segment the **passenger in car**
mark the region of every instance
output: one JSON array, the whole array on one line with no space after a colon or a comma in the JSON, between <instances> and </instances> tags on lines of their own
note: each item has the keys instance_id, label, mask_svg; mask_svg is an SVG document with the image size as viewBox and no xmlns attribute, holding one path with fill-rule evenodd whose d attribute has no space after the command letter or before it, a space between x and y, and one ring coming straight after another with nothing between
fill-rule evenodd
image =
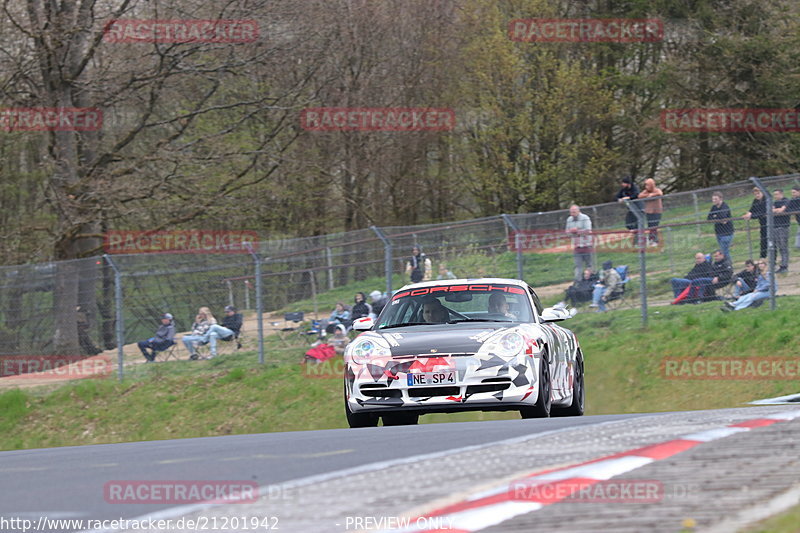
<instances>
[{"instance_id":1,"label":"passenger in car","mask_svg":"<svg viewBox=\"0 0 800 533\"><path fill-rule=\"evenodd\" d=\"M494 292L489 296L488 312L494 314L500 314L506 317L514 319L516 318L514 314L510 312L510 307L504 294L499 292Z\"/></svg>"}]
</instances>

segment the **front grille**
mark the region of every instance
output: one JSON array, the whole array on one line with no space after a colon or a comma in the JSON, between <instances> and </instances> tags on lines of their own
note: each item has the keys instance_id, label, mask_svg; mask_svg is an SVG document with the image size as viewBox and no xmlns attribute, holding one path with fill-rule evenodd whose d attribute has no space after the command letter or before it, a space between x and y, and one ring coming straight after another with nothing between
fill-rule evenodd
<instances>
[{"instance_id":1,"label":"front grille","mask_svg":"<svg viewBox=\"0 0 800 533\"><path fill-rule=\"evenodd\" d=\"M373 397L396 398L401 398L403 393L399 390L385 389L365 389L361 388L361 393L365 396Z\"/></svg>"},{"instance_id":2,"label":"front grille","mask_svg":"<svg viewBox=\"0 0 800 533\"><path fill-rule=\"evenodd\" d=\"M421 397L444 396L458 396L460 392L460 387L447 386L449 387L412 387L407 390L410 397Z\"/></svg>"},{"instance_id":3,"label":"front grille","mask_svg":"<svg viewBox=\"0 0 800 533\"><path fill-rule=\"evenodd\" d=\"M510 387L510 383L489 383L491 384L472 385L467 387L466 393L467 395L479 393L491 392L495 392L505 390Z\"/></svg>"}]
</instances>

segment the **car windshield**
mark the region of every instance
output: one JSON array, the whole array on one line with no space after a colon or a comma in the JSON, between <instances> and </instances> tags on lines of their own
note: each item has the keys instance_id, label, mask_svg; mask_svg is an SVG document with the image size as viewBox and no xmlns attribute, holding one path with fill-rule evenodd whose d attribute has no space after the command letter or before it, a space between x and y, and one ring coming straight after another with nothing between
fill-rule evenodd
<instances>
[{"instance_id":1,"label":"car windshield","mask_svg":"<svg viewBox=\"0 0 800 533\"><path fill-rule=\"evenodd\" d=\"M428 287L402 291L395 294L379 320L378 328L387 328L405 326L435 324L455 324L465 322L532 322L533 316L528 298L524 289L516 285L494 284L456 284Z\"/></svg>"}]
</instances>

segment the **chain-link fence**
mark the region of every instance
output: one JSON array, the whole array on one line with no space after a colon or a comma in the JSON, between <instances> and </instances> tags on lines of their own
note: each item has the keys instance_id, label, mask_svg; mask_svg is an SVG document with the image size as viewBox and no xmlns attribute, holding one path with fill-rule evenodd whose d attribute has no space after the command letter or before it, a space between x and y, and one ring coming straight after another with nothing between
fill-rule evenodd
<instances>
[{"instance_id":1,"label":"chain-link fence","mask_svg":"<svg viewBox=\"0 0 800 533\"><path fill-rule=\"evenodd\" d=\"M238 253L171 253L117 254L71 261L0 268L0 356L62 356L80 359L98 354L115 355L120 377L126 357L142 360L135 343L152 336L163 313L173 313L178 337L190 330L198 309L204 306L221 315L225 305L236 306L243 315L248 342L244 348L256 351L258 361L287 362L271 356L269 338L298 323L287 323L285 312L303 312L303 321L328 316L337 300L351 305L354 293L378 291L387 294L409 281L408 269L412 248L418 245L429 260L422 263L425 279L496 277L522 277L538 290L543 301L552 304L568 298L585 311L595 310L591 294L566 293L587 266L596 274L609 261L621 274L622 295L603 299L596 310L640 307L645 318L648 308L681 303L733 300L748 291L735 282L749 276L744 260L766 257L772 241L780 273L775 277L778 297L800 293L800 277L791 256L800 254L794 213L786 229L786 212L776 213L773 233L762 232L759 216L742 217L752 210L754 182L747 180L720 187L666 195L657 200L639 200L629 205L617 202L584 207L580 210L592 220L592 233L581 235L564 231L569 210L502 216L440 224L373 228L313 237L264 241ZM731 278L694 281L690 274L698 252L713 266L715 249L727 251L732 263ZM769 193L781 188L789 201L800 174L761 178ZM721 197L731 214L709 220L714 192ZM644 231L639 231L634 213L641 207ZM730 221L730 239L718 229ZM584 235L592 238L587 250L582 248Z\"/></svg>"}]
</instances>

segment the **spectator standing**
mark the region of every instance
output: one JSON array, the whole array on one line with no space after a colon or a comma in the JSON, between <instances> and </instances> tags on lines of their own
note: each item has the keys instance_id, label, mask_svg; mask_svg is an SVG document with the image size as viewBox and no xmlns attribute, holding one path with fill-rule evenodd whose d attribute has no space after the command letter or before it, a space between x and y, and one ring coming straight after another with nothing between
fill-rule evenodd
<instances>
[{"instance_id":1,"label":"spectator standing","mask_svg":"<svg viewBox=\"0 0 800 533\"><path fill-rule=\"evenodd\" d=\"M695 254L695 264L685 278L672 278L670 281L676 299L671 303L676 304L685 300L696 302L705 297L705 288L710 285L714 276L712 271L711 264L707 260L705 254L699 252Z\"/></svg>"},{"instance_id":2,"label":"spectator standing","mask_svg":"<svg viewBox=\"0 0 800 533\"><path fill-rule=\"evenodd\" d=\"M621 188L616 195L617 200L620 204L627 200L636 200L639 196L639 190L633 181L632 177L626 176L621 181ZM634 230L638 228L638 222L636 216L628 209L626 214L625 225L628 230Z\"/></svg>"},{"instance_id":3,"label":"spectator standing","mask_svg":"<svg viewBox=\"0 0 800 533\"><path fill-rule=\"evenodd\" d=\"M591 269L593 265L593 242L591 233L592 229L592 222L588 215L581 213L579 206L572 204L569 209L570 214L567 219L565 229L567 233L571 235L574 261L574 280L578 282L584 269Z\"/></svg>"},{"instance_id":4,"label":"spectator standing","mask_svg":"<svg viewBox=\"0 0 800 533\"><path fill-rule=\"evenodd\" d=\"M730 248L734 234L734 228L731 211L729 207L723 200L723 194L719 191L715 191L712 195L712 206L706 219L710 221L715 221L714 228L716 239L720 248L724 255L730 259Z\"/></svg>"},{"instance_id":5,"label":"spectator standing","mask_svg":"<svg viewBox=\"0 0 800 533\"><path fill-rule=\"evenodd\" d=\"M758 220L760 225L760 258L767 258L767 231L766 208L766 201L762 192L758 188L754 188L753 191L754 199L748 212L743 215L744 220L749 220L754 218Z\"/></svg>"},{"instance_id":6,"label":"spectator standing","mask_svg":"<svg viewBox=\"0 0 800 533\"><path fill-rule=\"evenodd\" d=\"M407 264L406 273L409 274L411 283L417 283L423 281L427 281L431 279L432 271L431 273L432 267L430 259L423 253L421 248L419 245L415 245L412 249L412 254Z\"/></svg>"},{"instance_id":7,"label":"spectator standing","mask_svg":"<svg viewBox=\"0 0 800 533\"><path fill-rule=\"evenodd\" d=\"M146 340L137 342L137 344L147 362L153 362L157 352L166 350L174 344L175 328L173 321L173 315L166 313L161 316L161 323L154 336Z\"/></svg>"},{"instance_id":8,"label":"spectator standing","mask_svg":"<svg viewBox=\"0 0 800 533\"><path fill-rule=\"evenodd\" d=\"M800 187L796 186L791 188L791 199L790 199L787 207L787 211L790 215L794 214L796 220L799 226L796 234L795 243L795 248L800 250Z\"/></svg>"},{"instance_id":9,"label":"spectator standing","mask_svg":"<svg viewBox=\"0 0 800 533\"><path fill-rule=\"evenodd\" d=\"M592 298L592 303L589 307L597 307L599 312L606 312L606 303L615 290L617 290L622 281L621 277L610 260L603 263L603 269L599 277L598 282L594 287Z\"/></svg>"},{"instance_id":10,"label":"spectator standing","mask_svg":"<svg viewBox=\"0 0 800 533\"><path fill-rule=\"evenodd\" d=\"M758 265L760 272L758 276L755 290L747 294L742 295L735 302L725 302L721 309L726 312L740 310L750 306L754 303L761 300L769 298L769 291L768 266L766 261L759 261ZM774 290L777 290L777 282Z\"/></svg>"},{"instance_id":11,"label":"spectator standing","mask_svg":"<svg viewBox=\"0 0 800 533\"><path fill-rule=\"evenodd\" d=\"M776 189L773 191L774 237L775 244L781 257L780 268L774 273L781 274L788 272L789 258L789 247L788 243L791 220L791 215L788 214L788 201L784 196L783 189Z\"/></svg>"},{"instance_id":12,"label":"spectator standing","mask_svg":"<svg viewBox=\"0 0 800 533\"><path fill-rule=\"evenodd\" d=\"M372 318L376 319L387 304L388 300L379 290L374 290L369 294L372 304Z\"/></svg>"},{"instance_id":13,"label":"spectator standing","mask_svg":"<svg viewBox=\"0 0 800 533\"><path fill-rule=\"evenodd\" d=\"M644 211L646 216L648 228L648 246L658 246L658 227L660 223L663 211L663 203L661 198L663 195L662 189L656 187L655 179L649 178L645 182L645 186L638 196L639 199L645 199L644 204Z\"/></svg>"},{"instance_id":14,"label":"spectator standing","mask_svg":"<svg viewBox=\"0 0 800 533\"><path fill-rule=\"evenodd\" d=\"M369 316L372 312L372 308L366 301L366 295L362 292L357 292L354 297L354 304L351 310L350 316L350 320L354 321L360 318Z\"/></svg>"}]
</instances>

